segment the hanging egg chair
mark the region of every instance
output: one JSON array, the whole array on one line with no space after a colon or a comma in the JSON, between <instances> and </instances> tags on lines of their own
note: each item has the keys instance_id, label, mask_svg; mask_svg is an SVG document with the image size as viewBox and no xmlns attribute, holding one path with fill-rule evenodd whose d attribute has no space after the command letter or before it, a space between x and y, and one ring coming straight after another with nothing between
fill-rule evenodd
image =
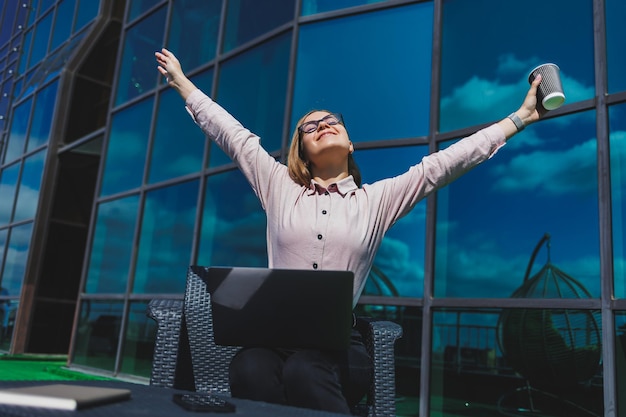
<instances>
[{"instance_id":1,"label":"hanging egg chair","mask_svg":"<svg viewBox=\"0 0 626 417\"><path fill-rule=\"evenodd\" d=\"M508 365L527 381L527 386L523 388L530 396L533 392L551 396L560 400L557 393L564 392L573 386L590 379L598 372L601 362L601 331L596 311L571 309L516 308L503 310L499 318L497 329L498 344ZM578 281L551 263L549 253L550 234L545 234L536 247L530 259L522 285L511 294L511 298L591 298L589 291ZM535 257L544 242L548 248L548 261L534 276L529 277ZM519 407L516 411L535 411L531 396L528 407ZM568 405L576 405L568 401Z\"/></svg>"}]
</instances>

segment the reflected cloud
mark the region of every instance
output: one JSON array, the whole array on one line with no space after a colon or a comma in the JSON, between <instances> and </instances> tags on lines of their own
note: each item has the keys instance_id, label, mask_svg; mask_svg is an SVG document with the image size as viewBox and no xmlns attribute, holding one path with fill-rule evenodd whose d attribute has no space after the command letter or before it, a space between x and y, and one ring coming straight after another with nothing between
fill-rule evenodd
<instances>
[{"instance_id":1,"label":"reflected cloud","mask_svg":"<svg viewBox=\"0 0 626 417\"><path fill-rule=\"evenodd\" d=\"M451 245L447 250L446 263L448 282L455 283L444 290L447 297L509 297L524 281L524 277L529 260L529 254L504 257L498 253L496 244L484 242L482 245ZM599 279L600 264L598 256L589 256L575 259L562 261L552 259L553 264L579 282L595 297L599 297ZM534 263L530 276L534 276L547 261L543 261Z\"/></svg>"},{"instance_id":2,"label":"reflected cloud","mask_svg":"<svg viewBox=\"0 0 626 417\"><path fill-rule=\"evenodd\" d=\"M500 164L492 167L491 172L495 180L493 188L503 192L534 191L552 195L575 194L584 194L597 191L597 172L596 159L588 157L596 153L596 139L592 138L567 150L541 150L515 156L507 164Z\"/></svg>"},{"instance_id":3,"label":"reflected cloud","mask_svg":"<svg viewBox=\"0 0 626 417\"><path fill-rule=\"evenodd\" d=\"M548 61L535 57L523 60L512 54L504 54L498 58L498 66L495 73L500 77L494 80L473 76L464 83L453 89L451 95L441 98L441 113L445 115L454 115L454 126L461 127L475 125L477 120L484 120L486 115L496 115L493 117L504 117L503 109L509 109L513 103L520 106L523 99L523 92L527 91L529 87L528 78L529 72L540 63ZM561 68L561 78L566 97L566 104L593 98L595 94L595 87L591 85L585 85L572 77L568 76L567 68ZM570 124L572 119L566 118L553 121L557 124ZM592 113L580 117L595 117ZM507 80L517 80L511 83Z\"/></svg>"},{"instance_id":4,"label":"reflected cloud","mask_svg":"<svg viewBox=\"0 0 626 417\"><path fill-rule=\"evenodd\" d=\"M413 297L421 297L423 293L423 285L424 269L423 264L416 262L424 257L417 257L411 258L409 246L404 242L387 236L383 241L377 253L374 263L377 267L381 269L386 276L390 278L400 296Z\"/></svg>"}]
</instances>

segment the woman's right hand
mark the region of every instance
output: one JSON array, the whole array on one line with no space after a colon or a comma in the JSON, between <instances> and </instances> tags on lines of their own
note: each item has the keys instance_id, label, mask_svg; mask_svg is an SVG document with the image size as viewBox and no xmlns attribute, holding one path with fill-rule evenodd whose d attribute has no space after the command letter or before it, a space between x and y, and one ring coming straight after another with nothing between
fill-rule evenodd
<instances>
[{"instance_id":1,"label":"woman's right hand","mask_svg":"<svg viewBox=\"0 0 626 417\"><path fill-rule=\"evenodd\" d=\"M155 52L155 57L158 64L158 70L166 79L169 86L177 90L185 100L190 93L196 89L192 82L185 76L180 63L176 56L170 51L163 47L162 50Z\"/></svg>"}]
</instances>

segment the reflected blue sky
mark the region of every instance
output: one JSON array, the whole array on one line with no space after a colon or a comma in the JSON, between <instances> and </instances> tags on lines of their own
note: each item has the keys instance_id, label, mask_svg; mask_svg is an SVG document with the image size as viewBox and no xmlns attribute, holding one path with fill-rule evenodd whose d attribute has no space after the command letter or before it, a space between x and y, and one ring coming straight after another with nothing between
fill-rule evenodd
<instances>
[{"instance_id":1,"label":"reflected blue sky","mask_svg":"<svg viewBox=\"0 0 626 417\"><path fill-rule=\"evenodd\" d=\"M367 141L425 135L428 131L432 37L432 3L428 2L305 25L300 28L291 125L295 127L295 122L306 112L313 109L326 109L343 114L353 142ZM334 54L323 53L330 49ZM384 28L384 30L372 30L372 28Z\"/></svg>"}]
</instances>

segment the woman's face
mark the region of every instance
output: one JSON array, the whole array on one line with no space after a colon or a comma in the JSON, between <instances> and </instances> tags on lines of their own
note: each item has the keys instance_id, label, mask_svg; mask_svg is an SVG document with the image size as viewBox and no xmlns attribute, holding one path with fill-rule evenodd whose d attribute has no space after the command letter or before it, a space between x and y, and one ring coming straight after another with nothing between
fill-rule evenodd
<instances>
[{"instance_id":1,"label":"woman's face","mask_svg":"<svg viewBox=\"0 0 626 417\"><path fill-rule=\"evenodd\" d=\"M341 116L322 111L317 111L308 115L303 121L299 128L303 151L303 155L306 160L316 165L323 163L325 159L329 161L339 158L346 159L348 155L353 152L353 147L342 121Z\"/></svg>"}]
</instances>

